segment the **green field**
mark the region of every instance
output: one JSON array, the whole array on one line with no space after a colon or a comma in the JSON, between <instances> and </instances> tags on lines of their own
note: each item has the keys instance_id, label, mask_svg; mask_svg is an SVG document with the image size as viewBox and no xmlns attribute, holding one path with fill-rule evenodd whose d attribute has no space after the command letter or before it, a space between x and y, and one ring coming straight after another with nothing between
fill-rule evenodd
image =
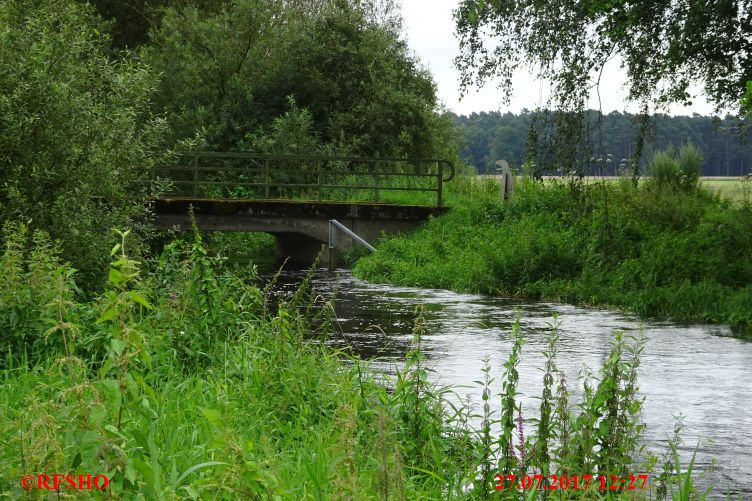
<instances>
[{"instance_id":1,"label":"green field","mask_svg":"<svg viewBox=\"0 0 752 501\"><path fill-rule=\"evenodd\" d=\"M752 200L752 183L748 180L741 178L706 177L701 179L701 184L712 191L717 193L736 202L741 202Z\"/></svg>"},{"instance_id":2,"label":"green field","mask_svg":"<svg viewBox=\"0 0 752 501\"><path fill-rule=\"evenodd\" d=\"M700 184L704 187L727 198L740 203L745 200L752 200L752 182L749 178L731 177L720 177L710 176L700 178ZM593 176L585 177L585 182L590 183L603 179L607 181L612 182L619 180L621 178L612 176L601 178ZM544 176L544 180L549 181L555 179L561 180L563 178L551 176ZM484 176L482 177L498 178L498 176Z\"/></svg>"}]
</instances>

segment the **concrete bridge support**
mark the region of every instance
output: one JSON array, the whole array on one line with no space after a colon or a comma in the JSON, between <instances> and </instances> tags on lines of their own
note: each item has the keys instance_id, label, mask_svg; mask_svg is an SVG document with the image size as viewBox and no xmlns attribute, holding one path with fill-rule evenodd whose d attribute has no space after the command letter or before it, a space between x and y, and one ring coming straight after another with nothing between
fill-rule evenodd
<instances>
[{"instance_id":1,"label":"concrete bridge support","mask_svg":"<svg viewBox=\"0 0 752 501\"><path fill-rule=\"evenodd\" d=\"M447 211L445 207L412 206L369 203L365 204L326 202L221 200L177 198L155 200L156 225L157 229L172 229L189 230L191 226L190 213L191 207L199 229L209 231L253 231L270 233L276 236L278 257L290 257L297 260L311 261L324 249L321 263L328 262L329 220L335 219L372 244L382 236L412 231L430 217ZM344 233L339 233L337 239L337 250L348 251L353 245L353 240Z\"/></svg>"}]
</instances>

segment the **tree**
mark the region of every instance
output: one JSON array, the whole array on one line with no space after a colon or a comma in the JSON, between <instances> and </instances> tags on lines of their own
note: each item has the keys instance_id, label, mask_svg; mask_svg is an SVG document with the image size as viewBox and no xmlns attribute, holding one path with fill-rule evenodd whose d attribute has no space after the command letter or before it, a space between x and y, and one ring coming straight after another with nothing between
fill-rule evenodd
<instances>
[{"instance_id":1,"label":"tree","mask_svg":"<svg viewBox=\"0 0 752 501\"><path fill-rule=\"evenodd\" d=\"M65 0L46 0L38 2L0 1L0 225L9 220L20 220L62 241L63 256L81 271L81 280L90 284L100 277L108 259L110 239L104 237L115 227L124 228L146 220L146 194L140 180L147 178L162 136L162 123L153 119L149 109L149 98L156 85L156 76L127 53L119 62L108 57L109 38L101 32L101 21L88 7Z\"/></svg>"},{"instance_id":2,"label":"tree","mask_svg":"<svg viewBox=\"0 0 752 501\"><path fill-rule=\"evenodd\" d=\"M455 152L451 138L452 122L439 116L433 79L412 55L399 34L400 19L395 13L392 1L299 0L286 2L271 2L259 0L235 0L226 3L217 11L204 11L192 6L166 9L160 28L152 33L152 41L141 49L144 58L164 75L155 101L155 110L165 113L176 141L201 135L207 149L232 150L252 147L256 139L272 134L277 119L290 111L290 97L311 121L310 133L316 136L322 148L355 155L414 156L452 156ZM277 143L275 148L284 152L284 145Z\"/></svg>"},{"instance_id":3,"label":"tree","mask_svg":"<svg viewBox=\"0 0 752 501\"><path fill-rule=\"evenodd\" d=\"M474 82L480 83L494 76L501 76L506 99L510 96L513 70L523 64L539 64L541 76L552 79L554 96L561 108L582 110L594 79L596 84L604 64L613 57L619 56L626 71L630 99L640 103L662 106L672 103L691 103L690 85L699 82L718 109L735 107L743 117L750 110L742 104L748 84L752 79L752 0L717 0L709 2L694 0L679 2L667 0L564 0L553 2L546 0L521 0L513 2L497 0L462 0L455 14L461 52L455 63L462 73L462 85L466 88Z\"/></svg>"}]
</instances>

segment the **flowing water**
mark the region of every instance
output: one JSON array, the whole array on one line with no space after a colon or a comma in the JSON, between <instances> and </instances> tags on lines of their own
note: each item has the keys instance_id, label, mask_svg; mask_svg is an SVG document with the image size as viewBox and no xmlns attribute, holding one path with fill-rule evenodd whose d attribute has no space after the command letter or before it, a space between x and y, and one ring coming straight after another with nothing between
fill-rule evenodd
<instances>
[{"instance_id":1,"label":"flowing water","mask_svg":"<svg viewBox=\"0 0 752 501\"><path fill-rule=\"evenodd\" d=\"M501 391L500 375L512 343L511 328L518 311L526 341L518 369L523 418L537 415L542 385L543 352L553 316L558 315L560 339L557 366L565 373L574 401L582 397L580 372L588 366L596 374L608 353L613 332L617 330L637 332L642 328L647 339L639 372L640 393L646 397L643 409L643 419L646 425L645 446L655 453L664 453L678 413L683 416L683 446L679 449L685 468L699 439L696 467L707 472L700 485L713 485L714 498L725 499L725 493L733 493L732 499L752 499L752 411L748 389L752 379L752 343L732 337L728 328L721 326L687 326L661 322L646 322L614 311L548 303L526 303L503 298L430 289L397 287L367 283L342 270L332 274L322 271L316 272L312 284L322 296L328 298L335 294L336 330L330 341L335 346L349 349L370 362L373 369L389 373L402 364L410 345L414 308L421 303L426 306L429 331L423 347L435 382L452 386L461 397L467 397L479 409L481 389L474 381L482 379L483 356L490 356L496 394ZM292 291L305 272L284 272L277 287L281 291ZM499 398L494 401L498 413Z\"/></svg>"}]
</instances>

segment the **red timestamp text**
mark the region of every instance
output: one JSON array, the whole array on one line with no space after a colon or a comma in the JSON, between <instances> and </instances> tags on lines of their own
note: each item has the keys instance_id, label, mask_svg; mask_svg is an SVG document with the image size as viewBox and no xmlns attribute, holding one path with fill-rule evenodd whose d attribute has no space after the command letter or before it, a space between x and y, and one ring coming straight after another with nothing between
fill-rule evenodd
<instances>
[{"instance_id":1,"label":"red timestamp text","mask_svg":"<svg viewBox=\"0 0 752 501\"><path fill-rule=\"evenodd\" d=\"M586 490L591 489L616 491L645 489L649 476L646 474L621 476L617 475L594 475L590 474L572 475L551 475L545 476L541 474L525 475L520 476L513 474L503 475L499 473L494 478L496 482L495 490L528 490L533 488L543 490Z\"/></svg>"}]
</instances>

